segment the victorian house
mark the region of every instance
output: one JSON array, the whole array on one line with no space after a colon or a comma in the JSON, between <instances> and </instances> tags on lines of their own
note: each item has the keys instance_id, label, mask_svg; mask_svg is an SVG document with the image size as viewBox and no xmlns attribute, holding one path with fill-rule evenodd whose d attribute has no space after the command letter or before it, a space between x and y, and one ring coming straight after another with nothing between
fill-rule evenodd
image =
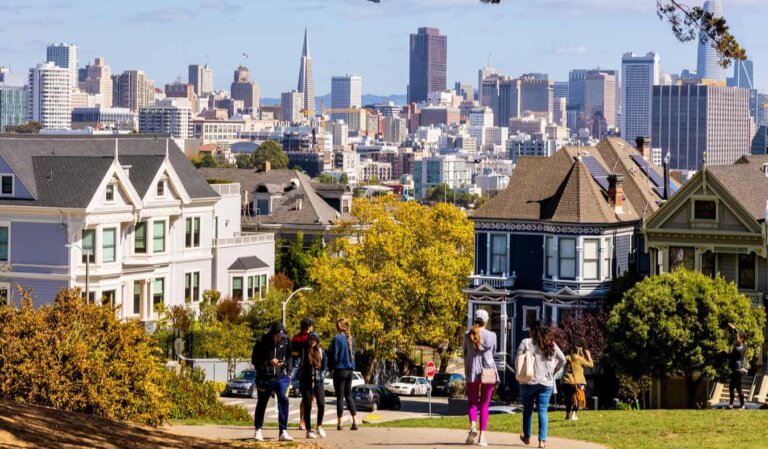
<instances>
[{"instance_id":1,"label":"victorian house","mask_svg":"<svg viewBox=\"0 0 768 449\"><path fill-rule=\"evenodd\" d=\"M665 185L663 172L651 163L648 150L638 151L621 138L606 138L594 147L565 147L550 157L521 157L508 187L471 216L475 226L475 271L465 292L469 301L469 323L476 309L487 309L491 318L488 328L497 333L499 344L496 360L508 384L514 382L511 370L516 348L534 321L541 320L556 325L580 310L599 305L609 291L614 279L630 269L648 273L649 266L643 243L640 223L658 209L661 202L677 188L674 184Z\"/></svg>"}]
</instances>

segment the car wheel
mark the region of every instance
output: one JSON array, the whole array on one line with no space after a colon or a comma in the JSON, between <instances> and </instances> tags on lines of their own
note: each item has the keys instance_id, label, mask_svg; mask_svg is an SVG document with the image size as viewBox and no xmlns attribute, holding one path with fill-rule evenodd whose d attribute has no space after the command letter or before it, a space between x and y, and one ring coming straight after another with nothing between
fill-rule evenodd
<instances>
[{"instance_id":1,"label":"car wheel","mask_svg":"<svg viewBox=\"0 0 768 449\"><path fill-rule=\"evenodd\" d=\"M371 406L371 410L372 412L376 412L378 409L378 404L377 402L373 402Z\"/></svg>"},{"instance_id":2,"label":"car wheel","mask_svg":"<svg viewBox=\"0 0 768 449\"><path fill-rule=\"evenodd\" d=\"M410 392L410 396L414 397L415 395L415 389L412 389Z\"/></svg>"}]
</instances>

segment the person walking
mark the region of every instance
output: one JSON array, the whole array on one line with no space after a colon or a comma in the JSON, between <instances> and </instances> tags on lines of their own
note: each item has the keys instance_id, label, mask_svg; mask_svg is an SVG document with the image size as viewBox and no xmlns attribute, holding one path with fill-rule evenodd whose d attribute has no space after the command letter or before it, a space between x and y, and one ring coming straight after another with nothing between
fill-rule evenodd
<instances>
[{"instance_id":1,"label":"person walking","mask_svg":"<svg viewBox=\"0 0 768 449\"><path fill-rule=\"evenodd\" d=\"M289 367L291 366L291 354L285 328L281 322L274 322L269 331L262 335L253 348L251 362L257 372L256 383L258 396L254 419L255 433L254 439L258 441L264 441L262 430L265 414L269 399L275 393L278 405L279 441L294 441L287 431L289 401L287 396L290 385Z\"/></svg>"},{"instance_id":2,"label":"person walking","mask_svg":"<svg viewBox=\"0 0 768 449\"><path fill-rule=\"evenodd\" d=\"M743 376L747 374L745 334L731 323L727 323L733 332L733 337L734 345L728 357L729 363L729 368L731 372L729 386L729 404L728 409L733 409L734 397L734 391L738 392L741 409L745 409L745 403L742 385Z\"/></svg>"},{"instance_id":3,"label":"person walking","mask_svg":"<svg viewBox=\"0 0 768 449\"><path fill-rule=\"evenodd\" d=\"M291 376L292 382L298 379L297 375L298 375L300 365L305 362L308 335L314 330L315 321L309 318L304 318L300 324L300 332L291 338L291 344L292 365ZM304 419L304 400L300 404L300 417L299 430L307 430Z\"/></svg>"},{"instance_id":4,"label":"person walking","mask_svg":"<svg viewBox=\"0 0 768 449\"><path fill-rule=\"evenodd\" d=\"M306 357L303 358L299 369L299 382L302 398L303 410L302 408L303 419L306 424L307 432L306 436L308 439L325 438L326 434L322 427L325 410L325 404L324 381L327 370L328 363L325 351L319 346L319 335L312 331L308 336L306 353ZM311 421L311 410L313 395L317 401L317 424L316 431L312 430Z\"/></svg>"},{"instance_id":5,"label":"person walking","mask_svg":"<svg viewBox=\"0 0 768 449\"><path fill-rule=\"evenodd\" d=\"M553 392L555 374L564 366L566 359L559 347L555 344L553 336L549 329L537 321L530 328L529 332L530 338L526 338L521 342L517 351L518 358L529 351L534 357L534 363L533 376L529 382L520 386L524 409L523 414L523 432L520 436L521 441L526 445L530 444L534 402L538 402L539 430L539 448L546 447L548 428L548 408L550 399Z\"/></svg>"},{"instance_id":6,"label":"person walking","mask_svg":"<svg viewBox=\"0 0 768 449\"><path fill-rule=\"evenodd\" d=\"M465 333L463 352L466 387L468 402L468 415L470 423L470 430L465 443L471 445L477 440L477 446L488 446L485 436L488 420L490 403L494 387L498 379L495 362L493 357L497 348L497 338L495 333L486 329L489 319L488 311L483 310L477 310L474 315L474 323L471 329ZM479 412L479 433L478 430L478 410Z\"/></svg>"},{"instance_id":7,"label":"person walking","mask_svg":"<svg viewBox=\"0 0 768 449\"><path fill-rule=\"evenodd\" d=\"M336 324L337 334L332 340L328 350L328 366L333 372L333 381L337 404L337 430L343 430L342 421L345 401L352 417L352 422L351 430L358 430L356 422L356 408L351 393L353 374L355 368L354 351L354 342L351 333L351 329L349 321L344 318L339 318Z\"/></svg>"},{"instance_id":8,"label":"person walking","mask_svg":"<svg viewBox=\"0 0 768 449\"><path fill-rule=\"evenodd\" d=\"M594 365L590 352L574 345L572 353L567 356L562 380L562 384L565 397L566 413L566 420L578 420L577 412L580 405L577 399L577 393L581 392L580 396L584 396L586 381L584 374L584 368L592 368Z\"/></svg>"}]
</instances>

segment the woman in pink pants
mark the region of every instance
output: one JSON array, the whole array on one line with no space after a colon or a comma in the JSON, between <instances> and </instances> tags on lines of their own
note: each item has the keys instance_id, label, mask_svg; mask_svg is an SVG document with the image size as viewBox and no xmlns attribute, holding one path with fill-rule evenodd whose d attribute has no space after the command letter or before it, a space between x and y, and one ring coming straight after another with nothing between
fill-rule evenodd
<instances>
[{"instance_id":1,"label":"woman in pink pants","mask_svg":"<svg viewBox=\"0 0 768 449\"><path fill-rule=\"evenodd\" d=\"M495 362L493 358L497 346L496 334L486 329L489 318L487 311L483 310L477 310L474 315L474 326L465 334L463 355L464 359L467 397L469 402L468 412L470 423L470 430L466 440L467 445L472 445L477 437L477 445L484 446L488 444L485 438L485 432L487 427L491 397L493 392L494 384L482 384L481 379L483 368L495 368ZM480 413L479 422L480 426L478 431L478 408Z\"/></svg>"}]
</instances>

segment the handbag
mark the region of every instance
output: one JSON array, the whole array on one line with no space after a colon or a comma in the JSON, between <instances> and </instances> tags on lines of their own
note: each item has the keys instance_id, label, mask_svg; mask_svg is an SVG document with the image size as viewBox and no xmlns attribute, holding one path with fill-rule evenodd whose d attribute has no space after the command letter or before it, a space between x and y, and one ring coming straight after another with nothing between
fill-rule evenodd
<instances>
[{"instance_id":1,"label":"handbag","mask_svg":"<svg viewBox=\"0 0 768 449\"><path fill-rule=\"evenodd\" d=\"M583 389L577 387L577 388L572 397L572 402L573 408L577 409L577 410L586 408L586 400L585 393Z\"/></svg>"},{"instance_id":2,"label":"handbag","mask_svg":"<svg viewBox=\"0 0 768 449\"><path fill-rule=\"evenodd\" d=\"M481 379L481 384L486 385L495 385L497 381L497 373L496 368L483 368L481 372L480 381Z\"/></svg>"},{"instance_id":3,"label":"handbag","mask_svg":"<svg viewBox=\"0 0 768 449\"><path fill-rule=\"evenodd\" d=\"M532 380L534 373L535 358L530 344L531 344L530 338L525 340L525 348L523 352L517 355L515 362L516 380L521 384L527 384Z\"/></svg>"}]
</instances>

